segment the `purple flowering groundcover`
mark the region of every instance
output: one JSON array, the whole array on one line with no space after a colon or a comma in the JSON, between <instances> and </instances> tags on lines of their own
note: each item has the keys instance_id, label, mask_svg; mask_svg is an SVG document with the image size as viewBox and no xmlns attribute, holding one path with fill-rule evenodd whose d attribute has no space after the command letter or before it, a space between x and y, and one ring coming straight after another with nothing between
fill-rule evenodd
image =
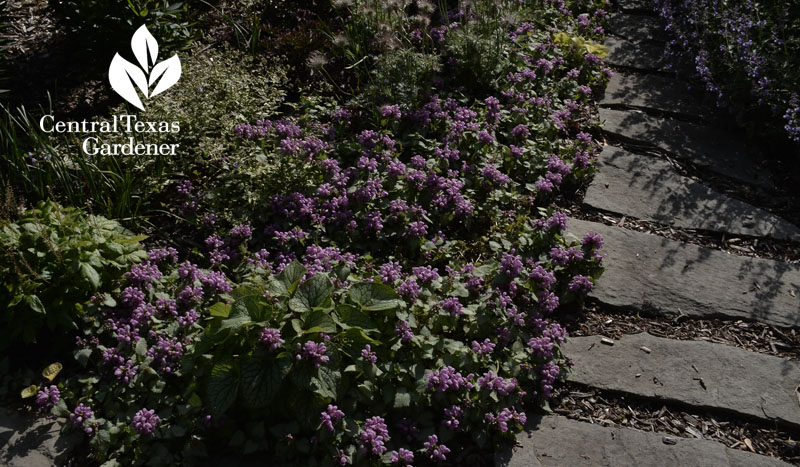
<instances>
[{"instance_id":1,"label":"purple flowering groundcover","mask_svg":"<svg viewBox=\"0 0 800 467\"><path fill-rule=\"evenodd\" d=\"M579 306L602 271L602 238L593 232L580 239L566 235L567 216L553 206L590 179L599 145L591 136L597 124L591 96L612 73L602 64L603 1L558 1L440 2L339 2L330 23L340 30L305 63L329 90L318 95L310 91L269 114L246 114L215 138L226 141L224 156L214 160L198 153L180 176L164 179L144 201L153 207L164 199L173 246L154 237L145 255L136 236L119 240L141 252L117 275L90 282L67 331L75 362L59 375L27 389L36 407L66 420L66 430L81 430L86 454L98 464L197 464L225 452L266 455L278 465L424 465L449 462L474 449L487 453L509 441L526 422L526 412L543 406L568 365L559 347L567 333L557 321L562 310Z\"/></svg>"}]
</instances>

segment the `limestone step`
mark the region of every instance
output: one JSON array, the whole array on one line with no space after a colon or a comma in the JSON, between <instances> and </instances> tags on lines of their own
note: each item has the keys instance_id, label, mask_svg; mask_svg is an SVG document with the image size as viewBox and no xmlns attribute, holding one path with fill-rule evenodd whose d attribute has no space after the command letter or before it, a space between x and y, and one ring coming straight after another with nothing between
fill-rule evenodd
<instances>
[{"instance_id":1,"label":"limestone step","mask_svg":"<svg viewBox=\"0 0 800 467\"><path fill-rule=\"evenodd\" d=\"M497 467L638 467L642 466L681 467L787 467L791 465L777 459L729 448L718 442L709 440L668 437L661 433L652 433L626 428L607 427L569 419L559 416L539 416L529 422L530 429L517 434L517 447L498 454L495 459Z\"/></svg>"},{"instance_id":2,"label":"limestone step","mask_svg":"<svg viewBox=\"0 0 800 467\"><path fill-rule=\"evenodd\" d=\"M570 218L568 231L580 237L589 231L597 232L604 237L605 271L590 296L610 307L670 315L683 314L701 319L716 318L755 321L782 327L800 327L800 265L764 259L737 256L724 252L677 241L654 235Z\"/></svg>"},{"instance_id":3,"label":"limestone step","mask_svg":"<svg viewBox=\"0 0 800 467\"><path fill-rule=\"evenodd\" d=\"M742 201L731 198L712 189L705 185L678 173L668 161L657 157L635 154L613 146L606 146L599 156L598 170L585 195L584 202L588 206L643 220L653 221L677 227L730 233L736 235L771 237L784 240L800 241L800 229L782 218Z\"/></svg>"}]
</instances>

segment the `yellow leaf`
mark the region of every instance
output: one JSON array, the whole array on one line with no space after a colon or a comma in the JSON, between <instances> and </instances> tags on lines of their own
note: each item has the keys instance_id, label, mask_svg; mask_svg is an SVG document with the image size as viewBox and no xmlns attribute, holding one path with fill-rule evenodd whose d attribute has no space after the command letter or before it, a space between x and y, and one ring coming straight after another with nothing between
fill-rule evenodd
<instances>
[{"instance_id":1,"label":"yellow leaf","mask_svg":"<svg viewBox=\"0 0 800 467\"><path fill-rule=\"evenodd\" d=\"M35 395L39 389L37 385L32 385L28 387L27 387L21 391L21 395L22 399L31 397Z\"/></svg>"},{"instance_id":2,"label":"yellow leaf","mask_svg":"<svg viewBox=\"0 0 800 467\"><path fill-rule=\"evenodd\" d=\"M42 376L50 381L52 381L59 373L62 370L63 366L61 363L56 362L47 366L42 372Z\"/></svg>"}]
</instances>

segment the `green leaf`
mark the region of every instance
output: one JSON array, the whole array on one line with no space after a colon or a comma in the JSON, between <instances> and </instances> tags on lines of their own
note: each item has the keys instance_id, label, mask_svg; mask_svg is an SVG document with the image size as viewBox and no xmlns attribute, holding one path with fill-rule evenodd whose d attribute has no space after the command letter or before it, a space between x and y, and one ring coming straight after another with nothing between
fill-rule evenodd
<instances>
[{"instance_id":1,"label":"green leaf","mask_svg":"<svg viewBox=\"0 0 800 467\"><path fill-rule=\"evenodd\" d=\"M359 310L354 307L343 305L336 308L342 324L348 327L358 327L366 330L375 329L375 325L369 317L368 315Z\"/></svg>"},{"instance_id":2,"label":"green leaf","mask_svg":"<svg viewBox=\"0 0 800 467\"><path fill-rule=\"evenodd\" d=\"M81 274L92 286L95 290L99 288L100 282L100 276L96 269L92 265L88 263L80 262L80 268Z\"/></svg>"},{"instance_id":3,"label":"green leaf","mask_svg":"<svg viewBox=\"0 0 800 467\"><path fill-rule=\"evenodd\" d=\"M297 287L297 285L302 278L307 272L306 268L302 264L295 260L284 268L278 276L278 280L281 282L288 293L292 293Z\"/></svg>"},{"instance_id":4,"label":"green leaf","mask_svg":"<svg viewBox=\"0 0 800 467\"><path fill-rule=\"evenodd\" d=\"M361 306L362 309L368 311L378 311L391 310L402 306L404 303L396 292L390 287L385 284L374 282L368 283L361 283L353 285L350 289L349 294L352 301Z\"/></svg>"},{"instance_id":5,"label":"green leaf","mask_svg":"<svg viewBox=\"0 0 800 467\"><path fill-rule=\"evenodd\" d=\"M237 329L244 325L252 322L249 312L245 306L241 306L237 307L235 303L233 309L229 318L222 321L220 326L220 330L228 329L232 328Z\"/></svg>"},{"instance_id":6,"label":"green leaf","mask_svg":"<svg viewBox=\"0 0 800 467\"><path fill-rule=\"evenodd\" d=\"M145 358L147 351L147 344L145 339L141 338L136 342L135 349L134 349L137 356L141 358Z\"/></svg>"},{"instance_id":7,"label":"green leaf","mask_svg":"<svg viewBox=\"0 0 800 467\"><path fill-rule=\"evenodd\" d=\"M246 314L252 321L263 321L265 317L265 307L260 293L253 295L247 295L239 298L233 303L232 310L232 315L242 315Z\"/></svg>"},{"instance_id":8,"label":"green leaf","mask_svg":"<svg viewBox=\"0 0 800 467\"><path fill-rule=\"evenodd\" d=\"M209 313L210 311L211 316L218 317L227 318L231 315L232 306L222 302L217 302L209 308Z\"/></svg>"},{"instance_id":9,"label":"green leaf","mask_svg":"<svg viewBox=\"0 0 800 467\"><path fill-rule=\"evenodd\" d=\"M314 310L305 317L303 327L308 333L313 328L318 328L319 332L332 333L336 333L336 326L333 320L325 311L319 310Z\"/></svg>"},{"instance_id":10,"label":"green leaf","mask_svg":"<svg viewBox=\"0 0 800 467\"><path fill-rule=\"evenodd\" d=\"M402 408L409 407L411 402L411 396L408 392L406 388L399 387L401 388L397 388L394 399L394 408Z\"/></svg>"},{"instance_id":11,"label":"green leaf","mask_svg":"<svg viewBox=\"0 0 800 467\"><path fill-rule=\"evenodd\" d=\"M26 295L25 300L26 304L35 312L45 315L46 311L40 299L35 295Z\"/></svg>"},{"instance_id":12,"label":"green leaf","mask_svg":"<svg viewBox=\"0 0 800 467\"><path fill-rule=\"evenodd\" d=\"M199 408L202 407L203 403L202 399L200 397L197 393L193 393L191 397L189 398L188 403L191 407L195 408Z\"/></svg>"},{"instance_id":13,"label":"green leaf","mask_svg":"<svg viewBox=\"0 0 800 467\"><path fill-rule=\"evenodd\" d=\"M251 359L242 363L241 378L241 392L243 400L246 406L251 409L257 409L265 407L271 402L279 390L284 376L282 368L278 363L265 361L262 359Z\"/></svg>"},{"instance_id":14,"label":"green leaf","mask_svg":"<svg viewBox=\"0 0 800 467\"><path fill-rule=\"evenodd\" d=\"M333 286L326 274L319 274L312 277L300 285L292 298L289 302L289 307L294 311L304 313L312 311L315 308L323 307L330 297L333 290Z\"/></svg>"},{"instance_id":15,"label":"green leaf","mask_svg":"<svg viewBox=\"0 0 800 467\"><path fill-rule=\"evenodd\" d=\"M84 367L87 365L89 357L91 356L92 350L91 348L87 348L76 351L74 354L74 358Z\"/></svg>"},{"instance_id":16,"label":"green leaf","mask_svg":"<svg viewBox=\"0 0 800 467\"><path fill-rule=\"evenodd\" d=\"M316 388L314 392L325 398L333 399L337 399L337 387L338 383L341 378L341 372L333 370L325 366L321 366L318 371L318 376L311 379L312 383Z\"/></svg>"},{"instance_id":17,"label":"green leaf","mask_svg":"<svg viewBox=\"0 0 800 467\"><path fill-rule=\"evenodd\" d=\"M233 364L220 362L213 366L208 384L209 409L210 409L213 417L221 417L234 403L238 392L239 384L239 378L236 373L236 369Z\"/></svg>"}]
</instances>

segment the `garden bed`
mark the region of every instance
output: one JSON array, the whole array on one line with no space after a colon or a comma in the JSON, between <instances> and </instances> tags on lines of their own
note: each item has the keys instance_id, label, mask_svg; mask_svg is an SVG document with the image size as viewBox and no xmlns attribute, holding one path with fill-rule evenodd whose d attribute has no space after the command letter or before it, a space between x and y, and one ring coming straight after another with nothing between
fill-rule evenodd
<instances>
[{"instance_id":1,"label":"garden bed","mask_svg":"<svg viewBox=\"0 0 800 467\"><path fill-rule=\"evenodd\" d=\"M545 404L565 363L558 346L567 335L558 321L563 310L578 309L601 271L600 236L569 237L565 217L553 204L588 181L599 146L592 135L598 125L592 97L611 73L602 63L603 2L476 2L468 7L419 1L382 4L338 1L334 10L314 4L301 11L318 27L301 41L305 29L288 17L270 24L273 5L230 11L223 3L206 12L210 36L231 41L183 48L180 31L171 31L164 56L178 52L185 67L179 86L149 101L139 120L180 122L180 132L147 134L143 145L181 144L176 157L106 154L83 156L75 149L79 137L40 134L33 114L8 112L1 128L7 138L2 183L7 196L1 229L4 319L19 337L6 350L29 352L24 367L13 361L5 382L18 387L31 405L66 422L66 429L84 432L84 454L98 464L192 464L223 455L269 455L277 465L423 465L475 457L483 460L526 422L525 410ZM93 118L98 127L133 110L120 106ZM112 145L127 142L123 135L101 134L97 142ZM284 58L269 53L299 45ZM32 312L42 320L32 321L14 319ZM262 48L273 36L281 47Z\"/></svg>"}]
</instances>

